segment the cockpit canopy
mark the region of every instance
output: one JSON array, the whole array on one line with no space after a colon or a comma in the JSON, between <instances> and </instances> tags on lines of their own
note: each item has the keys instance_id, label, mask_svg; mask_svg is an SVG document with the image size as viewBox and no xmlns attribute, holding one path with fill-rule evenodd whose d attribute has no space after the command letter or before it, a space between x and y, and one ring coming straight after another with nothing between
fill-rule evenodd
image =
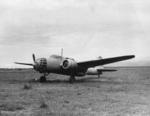
<instances>
[{"instance_id":1,"label":"cockpit canopy","mask_svg":"<svg viewBox=\"0 0 150 116\"><path fill-rule=\"evenodd\" d=\"M58 59L62 59L62 57L58 55L51 55L50 57Z\"/></svg>"},{"instance_id":2,"label":"cockpit canopy","mask_svg":"<svg viewBox=\"0 0 150 116\"><path fill-rule=\"evenodd\" d=\"M62 56L57 55L53 54L55 55L51 55L50 57L57 59L62 59ZM74 61L75 61L73 58L63 57L63 59L70 59Z\"/></svg>"}]
</instances>

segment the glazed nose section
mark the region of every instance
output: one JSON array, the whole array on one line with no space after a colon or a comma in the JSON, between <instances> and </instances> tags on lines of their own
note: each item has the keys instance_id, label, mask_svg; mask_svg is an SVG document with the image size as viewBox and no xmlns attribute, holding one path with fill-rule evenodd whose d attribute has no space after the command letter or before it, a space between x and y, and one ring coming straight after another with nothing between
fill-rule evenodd
<instances>
[{"instance_id":1,"label":"glazed nose section","mask_svg":"<svg viewBox=\"0 0 150 116\"><path fill-rule=\"evenodd\" d=\"M41 73L42 73L46 72L47 68L47 62L46 58L41 58L36 60L34 65L34 69L40 72Z\"/></svg>"}]
</instances>

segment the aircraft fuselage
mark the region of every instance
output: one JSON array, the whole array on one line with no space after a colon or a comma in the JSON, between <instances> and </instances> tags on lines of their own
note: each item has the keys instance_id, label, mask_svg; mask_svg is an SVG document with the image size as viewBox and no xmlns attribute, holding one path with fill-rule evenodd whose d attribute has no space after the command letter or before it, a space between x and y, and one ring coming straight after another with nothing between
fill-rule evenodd
<instances>
[{"instance_id":1,"label":"aircraft fuselage","mask_svg":"<svg viewBox=\"0 0 150 116\"><path fill-rule=\"evenodd\" d=\"M41 73L54 73L68 75L83 76L87 74L88 75L97 75L98 73L98 71L94 68L86 68L78 66L79 65L75 63L77 62L73 59L71 58L65 58L60 56L54 55L53 55L48 58L41 58L36 60L37 66L35 66L35 70L39 71ZM65 65L65 61L67 61L66 63Z\"/></svg>"}]
</instances>

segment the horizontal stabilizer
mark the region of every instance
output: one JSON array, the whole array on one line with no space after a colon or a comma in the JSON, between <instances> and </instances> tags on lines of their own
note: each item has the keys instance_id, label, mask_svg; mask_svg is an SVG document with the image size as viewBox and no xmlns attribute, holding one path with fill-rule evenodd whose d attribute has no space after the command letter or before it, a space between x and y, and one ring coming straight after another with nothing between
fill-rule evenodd
<instances>
[{"instance_id":1,"label":"horizontal stabilizer","mask_svg":"<svg viewBox=\"0 0 150 116\"><path fill-rule=\"evenodd\" d=\"M104 72L113 72L118 70L115 69L97 69L97 71Z\"/></svg>"}]
</instances>

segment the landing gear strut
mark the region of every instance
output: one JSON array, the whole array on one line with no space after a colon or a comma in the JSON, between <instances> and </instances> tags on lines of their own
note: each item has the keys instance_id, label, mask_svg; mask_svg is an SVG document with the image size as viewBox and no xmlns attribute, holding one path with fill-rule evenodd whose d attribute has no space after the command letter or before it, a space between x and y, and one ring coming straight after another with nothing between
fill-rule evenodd
<instances>
[{"instance_id":1,"label":"landing gear strut","mask_svg":"<svg viewBox=\"0 0 150 116\"><path fill-rule=\"evenodd\" d=\"M69 81L71 83L75 82L75 80L76 80L74 75L71 75Z\"/></svg>"},{"instance_id":2,"label":"landing gear strut","mask_svg":"<svg viewBox=\"0 0 150 116\"><path fill-rule=\"evenodd\" d=\"M100 74L98 74L98 78L100 78Z\"/></svg>"}]
</instances>

